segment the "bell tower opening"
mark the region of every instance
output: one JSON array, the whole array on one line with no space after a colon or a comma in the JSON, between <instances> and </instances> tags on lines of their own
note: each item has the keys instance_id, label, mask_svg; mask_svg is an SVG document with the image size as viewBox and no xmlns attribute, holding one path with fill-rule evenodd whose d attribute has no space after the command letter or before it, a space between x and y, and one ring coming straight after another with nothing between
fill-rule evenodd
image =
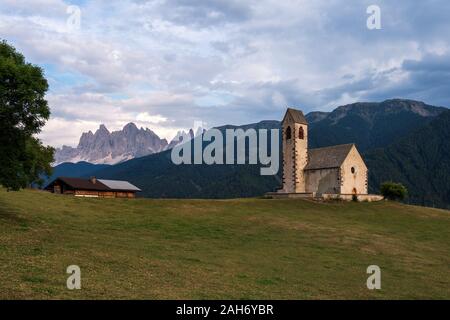
<instances>
[{"instance_id":1,"label":"bell tower opening","mask_svg":"<svg viewBox=\"0 0 450 320\"><path fill-rule=\"evenodd\" d=\"M286 140L287 140L291 139L291 135L292 135L291 131L291 127L289 125L286 130Z\"/></svg>"}]
</instances>

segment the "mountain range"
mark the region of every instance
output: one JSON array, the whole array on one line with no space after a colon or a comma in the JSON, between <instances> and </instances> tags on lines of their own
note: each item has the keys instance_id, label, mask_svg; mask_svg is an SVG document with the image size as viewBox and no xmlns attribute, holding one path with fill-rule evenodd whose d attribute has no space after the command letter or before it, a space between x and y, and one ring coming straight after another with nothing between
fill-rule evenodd
<instances>
[{"instance_id":1,"label":"mountain range","mask_svg":"<svg viewBox=\"0 0 450 320\"><path fill-rule=\"evenodd\" d=\"M329 113L309 113L306 117L309 123L309 141L310 147L320 147L354 142L362 153L372 148L383 147L389 144L398 137L404 136L413 130L418 128L437 116L447 108L431 106L419 101L396 99L392 99L377 103L355 103L339 107Z\"/></svg>"},{"instance_id":2,"label":"mountain range","mask_svg":"<svg viewBox=\"0 0 450 320\"><path fill-rule=\"evenodd\" d=\"M450 112L447 108L428 105L422 102L402 99L392 99L377 103L355 103L339 107L331 112L313 112L306 115L309 125L309 147L312 148L344 143L356 143L369 167L369 186L372 192L377 192L381 182L388 180L402 182L408 187L409 195L407 202L449 208L450 204L450 163L449 148ZM170 149L161 152L133 159L111 166L93 168L86 176L94 174L103 178L128 180L142 189L142 196L149 197L194 198L223 198L256 196L278 189L281 184L280 175L270 176L259 176L259 165L173 165L170 156ZM280 121L263 121L258 123L241 126L223 126L218 129L234 128L280 129ZM54 174L62 175L71 174L57 166Z\"/></svg>"},{"instance_id":3,"label":"mountain range","mask_svg":"<svg viewBox=\"0 0 450 320\"><path fill-rule=\"evenodd\" d=\"M56 165L67 162L75 163L80 162L88 162L94 164L114 164L170 149L182 141L187 141L198 135L203 133L204 128L198 128L195 134L192 128L187 132L183 131L179 131L169 144L166 139L162 139L150 129L139 128L133 123L128 123L121 130L110 132L103 123L95 133L91 131L83 133L76 148L65 145L56 149L54 159L54 165Z\"/></svg>"}]
</instances>

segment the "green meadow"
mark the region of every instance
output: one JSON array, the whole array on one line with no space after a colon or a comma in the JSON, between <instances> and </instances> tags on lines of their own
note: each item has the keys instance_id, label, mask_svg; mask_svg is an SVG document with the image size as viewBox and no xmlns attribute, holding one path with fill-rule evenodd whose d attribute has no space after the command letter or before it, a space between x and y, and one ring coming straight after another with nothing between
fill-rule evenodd
<instances>
[{"instance_id":1,"label":"green meadow","mask_svg":"<svg viewBox=\"0 0 450 320\"><path fill-rule=\"evenodd\" d=\"M392 202L362 203L329 202L321 203L305 200L234 199L224 200L89 199L58 195L37 191L8 192L0 188L0 299L361 299L450 299L450 211L406 205ZM366 283L368 276L366 270L369 265L378 265L381 269L381 290L367 290ZM68 290L66 267L77 264L81 269L81 290Z\"/></svg>"}]
</instances>

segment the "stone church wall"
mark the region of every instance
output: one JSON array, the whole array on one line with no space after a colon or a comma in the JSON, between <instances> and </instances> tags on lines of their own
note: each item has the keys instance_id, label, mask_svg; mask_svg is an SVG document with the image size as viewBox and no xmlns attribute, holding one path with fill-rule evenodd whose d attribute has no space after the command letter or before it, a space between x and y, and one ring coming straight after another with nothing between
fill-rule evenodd
<instances>
[{"instance_id":1,"label":"stone church wall","mask_svg":"<svg viewBox=\"0 0 450 320\"><path fill-rule=\"evenodd\" d=\"M341 166L341 194L352 194L356 191L357 194L368 194L368 186L367 177L368 171L361 156L355 148L352 149L344 162Z\"/></svg>"},{"instance_id":2,"label":"stone church wall","mask_svg":"<svg viewBox=\"0 0 450 320\"><path fill-rule=\"evenodd\" d=\"M320 196L324 193L340 193L340 176L338 168L329 168L331 169L305 170L306 186L306 192L314 192L316 196Z\"/></svg>"}]
</instances>

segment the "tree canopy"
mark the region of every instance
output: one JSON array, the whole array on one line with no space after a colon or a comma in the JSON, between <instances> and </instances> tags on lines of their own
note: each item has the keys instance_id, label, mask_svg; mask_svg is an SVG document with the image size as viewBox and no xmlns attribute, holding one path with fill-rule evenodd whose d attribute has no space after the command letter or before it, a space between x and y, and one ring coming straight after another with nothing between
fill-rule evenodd
<instances>
[{"instance_id":1,"label":"tree canopy","mask_svg":"<svg viewBox=\"0 0 450 320\"><path fill-rule=\"evenodd\" d=\"M380 189L381 194L387 199L392 200L403 200L407 195L407 190L405 186L404 186L400 183L396 183L388 181L381 184Z\"/></svg>"},{"instance_id":2,"label":"tree canopy","mask_svg":"<svg viewBox=\"0 0 450 320\"><path fill-rule=\"evenodd\" d=\"M48 88L48 84L40 67L26 62L24 56L4 40L0 44L0 184L10 190L17 190L33 183L39 183L42 175L51 173L51 163L53 159L53 148L44 146L35 136L41 129L50 116L50 110L44 96Z\"/></svg>"}]
</instances>

